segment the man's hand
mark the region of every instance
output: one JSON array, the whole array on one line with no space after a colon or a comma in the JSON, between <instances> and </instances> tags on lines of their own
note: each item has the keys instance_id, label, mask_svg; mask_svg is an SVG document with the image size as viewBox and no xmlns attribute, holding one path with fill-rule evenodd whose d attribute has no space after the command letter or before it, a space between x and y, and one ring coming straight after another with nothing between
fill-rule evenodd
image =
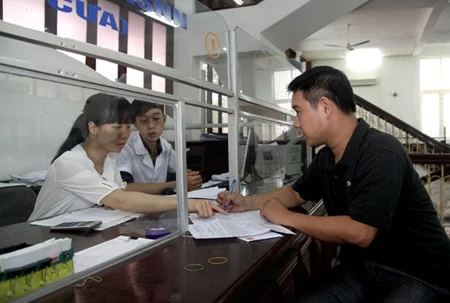
<instances>
[{"instance_id":1,"label":"man's hand","mask_svg":"<svg viewBox=\"0 0 450 303\"><path fill-rule=\"evenodd\" d=\"M197 190L195 189L200 189L202 185L202 177L198 171L195 171L187 170L187 183L188 191Z\"/></svg>"},{"instance_id":2,"label":"man's hand","mask_svg":"<svg viewBox=\"0 0 450 303\"><path fill-rule=\"evenodd\" d=\"M260 211L261 215L265 217L268 221L275 224L286 225L286 219L289 215L291 213L281 201L279 198L272 198L267 201L264 204Z\"/></svg>"},{"instance_id":3,"label":"man's hand","mask_svg":"<svg viewBox=\"0 0 450 303\"><path fill-rule=\"evenodd\" d=\"M229 212L243 212L248 210L249 206L246 198L239 194L234 192L234 193L229 194L229 192L228 191L224 191L219 193L216 200L220 206L221 206L226 210Z\"/></svg>"},{"instance_id":4,"label":"man's hand","mask_svg":"<svg viewBox=\"0 0 450 303\"><path fill-rule=\"evenodd\" d=\"M188 202L188 208L189 212L195 212L197 213L199 217L210 217L214 215L216 211L217 212L224 214L229 214L223 208L218 205L215 204L208 200L196 199L189 199Z\"/></svg>"}]
</instances>

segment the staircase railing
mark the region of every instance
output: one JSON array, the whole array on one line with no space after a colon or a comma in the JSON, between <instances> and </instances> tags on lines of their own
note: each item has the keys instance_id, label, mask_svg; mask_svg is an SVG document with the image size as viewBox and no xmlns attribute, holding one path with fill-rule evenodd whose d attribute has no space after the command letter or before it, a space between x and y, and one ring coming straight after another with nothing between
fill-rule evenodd
<instances>
[{"instance_id":1,"label":"staircase railing","mask_svg":"<svg viewBox=\"0 0 450 303\"><path fill-rule=\"evenodd\" d=\"M365 120L370 126L395 136L399 141L403 143L418 171L422 171L420 174L437 210L440 219L443 223L446 217L450 215L450 207L449 203L450 195L450 146L438 141L373 104L355 94L355 99L357 106L357 115Z\"/></svg>"}]
</instances>

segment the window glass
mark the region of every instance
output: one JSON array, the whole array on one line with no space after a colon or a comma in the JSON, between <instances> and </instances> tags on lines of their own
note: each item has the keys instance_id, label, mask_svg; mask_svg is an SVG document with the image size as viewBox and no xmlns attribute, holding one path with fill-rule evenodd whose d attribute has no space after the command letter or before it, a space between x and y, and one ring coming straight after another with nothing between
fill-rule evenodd
<instances>
[{"instance_id":1,"label":"window glass","mask_svg":"<svg viewBox=\"0 0 450 303\"><path fill-rule=\"evenodd\" d=\"M296 77L301 73L297 70L285 70L281 71L275 71L274 74L274 81L273 79L274 85L274 96L275 100L289 100L291 96L288 94L287 89L288 84Z\"/></svg>"},{"instance_id":2,"label":"window glass","mask_svg":"<svg viewBox=\"0 0 450 303\"><path fill-rule=\"evenodd\" d=\"M440 88L440 59L421 59L420 62L420 86L421 90L436 90Z\"/></svg>"},{"instance_id":3,"label":"window glass","mask_svg":"<svg viewBox=\"0 0 450 303\"><path fill-rule=\"evenodd\" d=\"M446 129L446 137L449 138L450 136L450 93L446 93L443 97L443 125Z\"/></svg>"},{"instance_id":4,"label":"window glass","mask_svg":"<svg viewBox=\"0 0 450 303\"><path fill-rule=\"evenodd\" d=\"M442 75L442 79L441 84L442 82L441 88L445 90L449 90L450 88L450 58L443 58L441 62Z\"/></svg>"},{"instance_id":5,"label":"window glass","mask_svg":"<svg viewBox=\"0 0 450 303\"><path fill-rule=\"evenodd\" d=\"M45 31L45 23L44 19L45 15L45 0L3 0L3 21L36 30L41 31ZM24 9L25 6L28 9Z\"/></svg>"},{"instance_id":6,"label":"window glass","mask_svg":"<svg viewBox=\"0 0 450 303\"><path fill-rule=\"evenodd\" d=\"M158 41L158 43L154 43L152 49L152 53L153 61L162 65L166 65L166 27L162 25L154 23L153 26L153 37L154 41ZM158 76L152 75L152 89L159 92L166 92L166 80L163 78Z\"/></svg>"},{"instance_id":7,"label":"window glass","mask_svg":"<svg viewBox=\"0 0 450 303\"><path fill-rule=\"evenodd\" d=\"M207 63L200 61L200 70L203 80L216 84L223 86L220 76L215 67ZM212 92L204 91L201 95L203 102L214 105L224 107L228 107L228 101L227 96ZM211 124L228 124L228 114L208 109L205 111L206 123ZM207 133L215 133L224 134L228 133L228 128L220 127L208 127L206 130Z\"/></svg>"},{"instance_id":8,"label":"window glass","mask_svg":"<svg viewBox=\"0 0 450 303\"><path fill-rule=\"evenodd\" d=\"M129 29L127 50L128 54L138 57L143 58L145 57L145 18L129 11L128 16L128 29ZM144 87L144 72L130 68L127 68L126 73L126 83L132 85L140 87Z\"/></svg>"},{"instance_id":9,"label":"window glass","mask_svg":"<svg viewBox=\"0 0 450 303\"><path fill-rule=\"evenodd\" d=\"M422 98L422 115L421 119L422 131L435 138L441 141L444 136L444 127L450 127L450 107L448 103L448 96L450 93L450 58L438 58L434 59L420 59L420 83Z\"/></svg>"},{"instance_id":10,"label":"window glass","mask_svg":"<svg viewBox=\"0 0 450 303\"><path fill-rule=\"evenodd\" d=\"M439 102L439 94L422 94L422 108L421 112L422 114L421 118L422 124L422 131L428 135L432 137L439 137L439 119L435 118L439 116L440 109Z\"/></svg>"},{"instance_id":11,"label":"window glass","mask_svg":"<svg viewBox=\"0 0 450 303\"><path fill-rule=\"evenodd\" d=\"M119 35L118 31L111 30L111 28L103 26L97 26L97 45L105 48L113 50L118 51L119 45ZM110 80L115 81L118 79L118 64L107 61L98 59L96 63L96 71ZM109 2L105 0L99 0L98 4L106 10L110 12L115 16L119 15L119 6Z\"/></svg>"}]
</instances>

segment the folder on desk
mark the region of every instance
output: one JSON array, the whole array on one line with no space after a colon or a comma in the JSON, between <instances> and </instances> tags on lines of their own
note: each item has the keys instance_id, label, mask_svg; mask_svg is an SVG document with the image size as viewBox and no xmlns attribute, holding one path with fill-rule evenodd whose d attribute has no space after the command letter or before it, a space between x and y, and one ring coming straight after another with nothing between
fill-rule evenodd
<instances>
[{"instance_id":1,"label":"folder on desk","mask_svg":"<svg viewBox=\"0 0 450 303\"><path fill-rule=\"evenodd\" d=\"M25 244L14 247L3 249L4 253L0 255L0 303L5 302L19 297L65 277L69 275L73 274L73 262L74 250L72 246L72 241L70 238L56 239L53 238L44 242L29 246Z\"/></svg>"}]
</instances>

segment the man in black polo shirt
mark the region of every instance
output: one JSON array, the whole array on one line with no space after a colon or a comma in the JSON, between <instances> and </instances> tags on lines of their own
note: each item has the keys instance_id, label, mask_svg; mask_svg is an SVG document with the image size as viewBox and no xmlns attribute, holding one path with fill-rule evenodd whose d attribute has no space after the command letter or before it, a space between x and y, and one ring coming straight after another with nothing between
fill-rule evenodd
<instances>
[{"instance_id":1,"label":"man in black polo shirt","mask_svg":"<svg viewBox=\"0 0 450 303\"><path fill-rule=\"evenodd\" d=\"M450 242L439 221L431 200L402 145L392 136L369 127L364 120L356 118L352 87L347 78L341 71L322 65L300 75L289 84L288 91L292 92L292 106L296 113L294 126L304 138L307 144L313 147L323 146L304 173L293 186L284 187L266 194L244 197L238 194L220 193L216 200L228 210L234 212L261 208L261 214L271 222L291 227L320 240L341 244L340 265L336 266L320 285L309 294L301 298L299 302L357 302L373 299L392 302L430 302L450 300ZM289 207L297 206L309 200L316 201L323 199L328 217L315 217L289 211Z\"/></svg>"}]
</instances>

